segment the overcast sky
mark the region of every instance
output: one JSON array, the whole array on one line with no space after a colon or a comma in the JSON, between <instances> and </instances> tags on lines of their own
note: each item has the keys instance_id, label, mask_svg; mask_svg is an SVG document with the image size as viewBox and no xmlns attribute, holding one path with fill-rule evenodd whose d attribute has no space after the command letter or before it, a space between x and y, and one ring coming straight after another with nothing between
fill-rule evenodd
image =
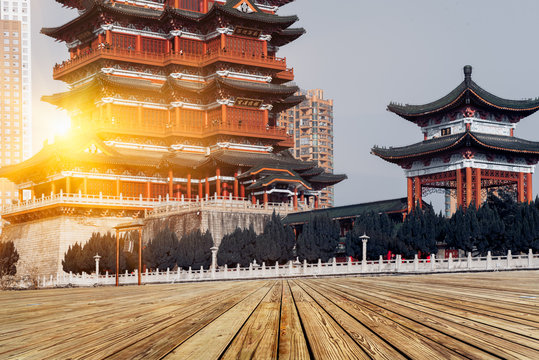
<instances>
[{"instance_id":1,"label":"overcast sky","mask_svg":"<svg viewBox=\"0 0 539 360\"><path fill-rule=\"evenodd\" d=\"M350 178L336 187L336 206L406 196L406 183L401 168L370 155L372 145L400 146L422 141L422 134L417 126L385 110L390 101L414 104L424 104L444 96L463 80L463 65L473 65L473 79L482 87L498 96L511 99L539 97L539 53L537 47L539 0L354 0L338 1L316 0L297 0L279 10L281 15L296 14L301 18L297 25L307 29L307 34L281 49L279 56L286 56L290 67L295 67L296 83L304 89L323 88L326 96L335 100L335 165L337 173L346 173ZM32 0L34 125L34 152L41 148L44 140L51 137L58 124L66 120L65 114L40 101L40 96L64 90L62 83L52 79L52 66L68 58L66 46L38 33L42 26L58 26L77 16L77 11L62 9L54 0ZM514 135L539 142L539 113L522 120ZM534 194L539 190L539 179L534 177Z\"/></svg>"}]
</instances>

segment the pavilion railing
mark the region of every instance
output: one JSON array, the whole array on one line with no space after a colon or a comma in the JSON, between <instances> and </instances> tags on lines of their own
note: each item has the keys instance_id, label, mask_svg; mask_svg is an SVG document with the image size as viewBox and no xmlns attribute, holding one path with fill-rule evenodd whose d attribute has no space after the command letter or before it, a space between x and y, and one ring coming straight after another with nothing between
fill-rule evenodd
<instances>
[{"instance_id":1,"label":"pavilion railing","mask_svg":"<svg viewBox=\"0 0 539 360\"><path fill-rule=\"evenodd\" d=\"M530 248L528 255L512 255L510 251L505 256L491 256L490 251L486 257L472 257L470 253L464 258L437 259L433 254L429 259L419 259L403 260L399 254L394 260L384 260L380 257L379 261L358 261L336 262L335 259L327 263L318 262L313 264L305 262L291 261L283 265L257 264L253 263L246 267L239 266L230 268L224 266L214 269L194 269L162 270L146 271L142 273L142 284L161 283L179 283L203 281L241 280L258 279L277 279L306 277L377 275L451 273L539 269L539 255L533 253ZM108 273L104 275L86 274L59 273L55 276L39 276L39 287L47 287L115 285L115 274ZM125 272L118 277L120 285L137 284L138 276L136 271L132 273ZM22 282L20 286L25 287Z\"/></svg>"},{"instance_id":2,"label":"pavilion railing","mask_svg":"<svg viewBox=\"0 0 539 360\"><path fill-rule=\"evenodd\" d=\"M220 49L203 54L192 54L185 52L158 53L130 50L108 46L102 44L96 48L87 50L82 54L54 66L53 73L55 78L63 76L67 71L90 63L96 59L102 57L114 60L135 62L139 61L147 63L150 65L163 66L173 63L180 63L197 67L205 66L217 61L226 61L250 65L264 65L293 74L293 70L286 67L286 58L282 58L270 56L265 56L262 54L249 53Z\"/></svg>"}]
</instances>

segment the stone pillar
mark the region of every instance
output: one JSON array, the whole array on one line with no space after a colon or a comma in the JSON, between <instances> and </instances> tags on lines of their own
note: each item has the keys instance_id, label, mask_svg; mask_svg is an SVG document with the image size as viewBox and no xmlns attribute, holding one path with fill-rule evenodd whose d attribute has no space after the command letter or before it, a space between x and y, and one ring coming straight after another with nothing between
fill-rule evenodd
<instances>
[{"instance_id":1,"label":"stone pillar","mask_svg":"<svg viewBox=\"0 0 539 360\"><path fill-rule=\"evenodd\" d=\"M457 169L456 172L456 188L457 204L457 208L459 208L463 206L462 199L463 195L462 176L462 169Z\"/></svg>"},{"instance_id":2,"label":"stone pillar","mask_svg":"<svg viewBox=\"0 0 539 360\"><path fill-rule=\"evenodd\" d=\"M533 190L532 179L532 175L531 173L527 173L526 176L526 194L527 202L530 203L533 201Z\"/></svg>"},{"instance_id":3,"label":"stone pillar","mask_svg":"<svg viewBox=\"0 0 539 360\"><path fill-rule=\"evenodd\" d=\"M218 247L215 246L210 249L212 254L212 258L211 269L213 272L216 268L217 270L217 257Z\"/></svg>"},{"instance_id":4,"label":"stone pillar","mask_svg":"<svg viewBox=\"0 0 539 360\"><path fill-rule=\"evenodd\" d=\"M94 257L96 265L96 285L99 281L99 264L101 256L100 257L97 253Z\"/></svg>"},{"instance_id":5,"label":"stone pillar","mask_svg":"<svg viewBox=\"0 0 539 360\"><path fill-rule=\"evenodd\" d=\"M218 197L222 196L221 195L221 182L220 178L221 176L221 172L219 168L217 168L216 171L216 192Z\"/></svg>"},{"instance_id":6,"label":"stone pillar","mask_svg":"<svg viewBox=\"0 0 539 360\"><path fill-rule=\"evenodd\" d=\"M419 177L415 177L414 179L415 187L414 206L415 209L415 205L416 207L418 202L421 209L422 207L422 190L421 181Z\"/></svg>"},{"instance_id":7,"label":"stone pillar","mask_svg":"<svg viewBox=\"0 0 539 360\"><path fill-rule=\"evenodd\" d=\"M369 238L365 233L364 235L360 237L362 241L362 261L361 265L362 269L362 272L366 272L367 268L367 243L369 239Z\"/></svg>"},{"instance_id":8,"label":"stone pillar","mask_svg":"<svg viewBox=\"0 0 539 360\"><path fill-rule=\"evenodd\" d=\"M475 180L475 197L474 201L475 201L476 208L479 208L481 204L481 169L477 168L475 170L476 175Z\"/></svg>"},{"instance_id":9,"label":"stone pillar","mask_svg":"<svg viewBox=\"0 0 539 360\"><path fill-rule=\"evenodd\" d=\"M409 213L413 210L414 206L414 202L413 185L413 180L410 176L408 179L407 177L407 186L408 206L408 213Z\"/></svg>"}]
</instances>

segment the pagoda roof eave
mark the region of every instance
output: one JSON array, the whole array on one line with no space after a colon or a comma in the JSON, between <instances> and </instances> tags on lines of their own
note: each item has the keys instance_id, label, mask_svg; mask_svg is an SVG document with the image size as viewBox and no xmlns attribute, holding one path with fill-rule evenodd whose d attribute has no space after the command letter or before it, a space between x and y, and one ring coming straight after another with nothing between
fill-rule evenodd
<instances>
[{"instance_id":1,"label":"pagoda roof eave","mask_svg":"<svg viewBox=\"0 0 539 360\"><path fill-rule=\"evenodd\" d=\"M86 0L83 13L76 18L63 25L56 27L45 27L40 30L42 34L61 40L61 33L69 31L72 27L85 20L100 13L105 12L133 18L163 21L169 18L179 18L186 21L201 22L212 17L222 15L232 17L236 19L245 20L254 23L269 25L277 25L282 29L286 29L299 20L296 15L288 16L282 16L265 13L261 11L246 14L239 11L228 4L222 5L216 4L206 14L173 8L166 6L163 11L154 9L116 3L111 5L103 0Z\"/></svg>"},{"instance_id":2,"label":"pagoda roof eave","mask_svg":"<svg viewBox=\"0 0 539 360\"><path fill-rule=\"evenodd\" d=\"M211 154L207 160L199 165L197 168L212 167L217 164L240 168L251 168L258 165L273 166L280 166L288 168L295 171L307 170L316 166L315 162L307 162L298 160L292 157L283 156L283 153L249 153L240 151L228 150L222 150L215 153Z\"/></svg>"},{"instance_id":3,"label":"pagoda roof eave","mask_svg":"<svg viewBox=\"0 0 539 360\"><path fill-rule=\"evenodd\" d=\"M56 2L60 3L62 6L74 9L82 10L85 9L85 4L84 4L86 0L56 0Z\"/></svg>"},{"instance_id":4,"label":"pagoda roof eave","mask_svg":"<svg viewBox=\"0 0 539 360\"><path fill-rule=\"evenodd\" d=\"M444 97L430 103L422 105L404 105L393 103L388 104L387 110L413 122L425 117L431 117L449 110L463 104L475 104L482 107L487 107L504 113L522 116L528 116L539 110L539 98L526 100L510 100L501 98L483 89L471 79L471 66L465 66L465 80Z\"/></svg>"},{"instance_id":5,"label":"pagoda roof eave","mask_svg":"<svg viewBox=\"0 0 539 360\"><path fill-rule=\"evenodd\" d=\"M306 33L306 30L303 28L288 28L272 34L272 38L270 42L272 46L283 46L288 44L297 39Z\"/></svg>"},{"instance_id":6,"label":"pagoda roof eave","mask_svg":"<svg viewBox=\"0 0 539 360\"><path fill-rule=\"evenodd\" d=\"M402 147L392 148L385 148L375 147L371 149L371 153L389 162L396 163L403 160L410 160L442 153L461 146L483 148L489 150L523 155L524 156L539 156L539 142L535 142L508 136L468 132L427 140L414 144Z\"/></svg>"},{"instance_id":7,"label":"pagoda roof eave","mask_svg":"<svg viewBox=\"0 0 539 360\"><path fill-rule=\"evenodd\" d=\"M339 183L349 178L344 174L337 174L323 173L309 178L309 182L314 185L316 185L331 186Z\"/></svg>"},{"instance_id":8,"label":"pagoda roof eave","mask_svg":"<svg viewBox=\"0 0 539 360\"><path fill-rule=\"evenodd\" d=\"M313 188L311 184L305 180L298 176L293 175L281 174L271 174L273 175L266 176L258 180L254 183L248 186L245 190L255 190L265 188L272 185L277 183L294 184L301 185L308 190L312 190Z\"/></svg>"}]
</instances>

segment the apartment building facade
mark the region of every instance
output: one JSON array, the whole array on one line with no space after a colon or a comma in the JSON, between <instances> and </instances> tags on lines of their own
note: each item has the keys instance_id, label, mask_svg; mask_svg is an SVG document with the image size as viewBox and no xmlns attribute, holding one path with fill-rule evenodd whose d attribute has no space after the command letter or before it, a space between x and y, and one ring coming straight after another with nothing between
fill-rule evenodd
<instances>
[{"instance_id":1,"label":"apartment building facade","mask_svg":"<svg viewBox=\"0 0 539 360\"><path fill-rule=\"evenodd\" d=\"M2 43L0 50L0 56L2 57L0 83L1 88L0 95L1 104L0 109L1 124L0 129L0 166L16 164L30 157L32 153L31 104L31 47L30 0L1 0L0 5L0 32ZM18 200L18 193L14 184L4 179L0 179L0 205L5 205Z\"/></svg>"},{"instance_id":2,"label":"apartment building facade","mask_svg":"<svg viewBox=\"0 0 539 360\"><path fill-rule=\"evenodd\" d=\"M305 100L295 107L281 113L277 121L277 125L286 128L287 133L293 136L294 140L293 154L295 158L305 161L316 161L320 167L330 173L334 173L334 149L333 126L334 122L333 109L333 100L324 98L324 91L321 89L312 89L310 90L301 90L295 95L301 95L305 96ZM328 208L334 206L334 186L321 190L320 203L320 207Z\"/></svg>"}]
</instances>

